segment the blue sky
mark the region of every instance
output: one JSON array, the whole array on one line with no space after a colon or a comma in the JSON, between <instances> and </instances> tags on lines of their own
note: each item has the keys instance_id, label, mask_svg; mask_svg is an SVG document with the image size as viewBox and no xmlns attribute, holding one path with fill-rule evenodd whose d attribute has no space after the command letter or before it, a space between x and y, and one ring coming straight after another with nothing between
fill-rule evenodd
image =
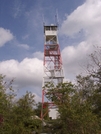
<instances>
[{"instance_id":1,"label":"blue sky","mask_svg":"<svg viewBox=\"0 0 101 134\"><path fill-rule=\"evenodd\" d=\"M73 80L77 74L82 73L82 66L87 63L87 56L94 50L93 45L97 45L100 46L101 40L100 42L101 29L100 31L101 23L101 0L43 0L0 0L0 73L6 75L7 80L14 78L15 80L14 84L14 88L19 89L19 94L23 94L27 89L33 92L36 96L36 100L41 100L41 91L43 72L43 56L44 42L43 23L44 20L46 25L55 23L55 19L56 11L58 12L59 30L59 42L63 61L63 65L65 74L65 79L69 80Z\"/></svg>"},{"instance_id":2,"label":"blue sky","mask_svg":"<svg viewBox=\"0 0 101 134\"><path fill-rule=\"evenodd\" d=\"M4 0L0 0L0 27L10 30L10 31L13 35L15 39L14 38L11 42L7 42L0 50L1 56L0 55L0 60L6 60L11 59L13 58L21 61L23 58L27 57L31 57L32 53L36 52L37 51L43 51L43 45L44 41L43 36L43 16L46 23L46 24L50 24L55 22L55 19L56 9L58 12L60 24L64 19L66 14L70 14L73 10L77 8L77 6L83 3L85 1L83 0L75 0L77 1L73 0L69 1L70 0L64 0L64 2L60 1L46 0L9 0L11 1ZM26 49L21 48L19 45L20 44L24 44L28 45L29 49L28 49L26 45ZM8 48L7 46L8 43Z\"/></svg>"}]
</instances>

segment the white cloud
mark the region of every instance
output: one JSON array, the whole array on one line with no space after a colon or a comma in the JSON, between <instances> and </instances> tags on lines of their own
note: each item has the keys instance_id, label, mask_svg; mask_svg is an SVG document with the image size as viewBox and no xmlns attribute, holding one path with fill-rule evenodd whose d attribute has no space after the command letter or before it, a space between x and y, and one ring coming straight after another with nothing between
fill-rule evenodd
<instances>
[{"instance_id":1,"label":"white cloud","mask_svg":"<svg viewBox=\"0 0 101 134\"><path fill-rule=\"evenodd\" d=\"M27 50L29 49L29 46L26 44L19 44L18 46Z\"/></svg>"},{"instance_id":2,"label":"white cloud","mask_svg":"<svg viewBox=\"0 0 101 134\"><path fill-rule=\"evenodd\" d=\"M1 27L0 30L0 47L1 47L7 43L7 42L12 40L13 38L13 36L11 32L10 31L10 30L5 29Z\"/></svg>"},{"instance_id":3,"label":"white cloud","mask_svg":"<svg viewBox=\"0 0 101 134\"><path fill-rule=\"evenodd\" d=\"M32 93L35 95L35 99L36 103L43 101L42 100L42 98L38 95L36 93Z\"/></svg>"},{"instance_id":4,"label":"white cloud","mask_svg":"<svg viewBox=\"0 0 101 134\"><path fill-rule=\"evenodd\" d=\"M33 56L38 58L39 59L43 60L43 58L44 54L42 52L38 51L38 52L33 53Z\"/></svg>"},{"instance_id":5,"label":"white cloud","mask_svg":"<svg viewBox=\"0 0 101 134\"><path fill-rule=\"evenodd\" d=\"M64 34L68 36L72 36L76 34L82 30L84 31L87 36L94 36L92 37L96 36L96 38L100 37L101 33L100 27L101 27L101 0L86 0L86 2L82 5L80 6L75 10L68 16L67 16L66 20L62 23L61 30L60 30L62 34Z\"/></svg>"},{"instance_id":6,"label":"white cloud","mask_svg":"<svg viewBox=\"0 0 101 134\"><path fill-rule=\"evenodd\" d=\"M13 11L12 14L13 12L13 17L16 18L20 16L24 13L25 5L25 4L18 0L14 0L16 1L12 1L14 2L13 7Z\"/></svg>"},{"instance_id":7,"label":"white cloud","mask_svg":"<svg viewBox=\"0 0 101 134\"><path fill-rule=\"evenodd\" d=\"M24 40L29 38L29 34L25 34L27 35L22 36L22 40L23 38Z\"/></svg>"},{"instance_id":8,"label":"white cloud","mask_svg":"<svg viewBox=\"0 0 101 134\"><path fill-rule=\"evenodd\" d=\"M77 38L77 36L78 32L82 38L82 34L84 34L85 38L85 39L78 43L78 45L73 46L73 45L65 47L62 51L63 64L65 71L66 77L69 79L73 79L75 75L80 74L78 73L82 72L82 66L86 64L87 62L87 56L93 51L93 47L92 46L97 44L101 46L100 43L101 43L100 39L101 31L100 29L101 25L101 0L86 0L86 2L82 5L80 6L69 15L67 17L65 21L64 20L60 29L61 34L68 36ZM27 86L33 86L37 87L42 85L43 69L43 61L42 63L43 57L43 53L39 51L40 52L36 52L33 54L34 58L26 58L20 62L19 62L15 60L14 59L1 62L0 63L0 73L5 74L9 80L10 79L15 78L15 84L18 86L23 88ZM6 29L1 28L0 31L4 31L10 38L4 38L7 36L1 32L3 36L3 38L1 38L1 33L0 36L2 42L0 42L0 46L4 45L7 41L10 41L13 37L9 30L4 30ZM20 46L25 48L27 49L29 48L27 44L20 44ZM33 18L31 19L29 19L29 26L32 26L31 23L33 23ZM27 17L31 18L33 13L31 12L29 16ZM34 25L37 26L36 19L34 23ZM40 97L39 99L37 95L36 97L36 100L40 100ZM40 16L39 14L37 20L39 20ZM25 39L28 38L27 34L25 38ZM32 29L32 28L33 27L29 28Z\"/></svg>"},{"instance_id":9,"label":"white cloud","mask_svg":"<svg viewBox=\"0 0 101 134\"><path fill-rule=\"evenodd\" d=\"M19 87L24 88L24 87L28 87L32 86L37 87L42 85L42 80L43 66L42 61L36 58L25 58L25 59L20 62L19 62L15 60L14 59L0 62L0 74L2 74L6 75L6 78L10 80L13 78L15 79L15 80L14 84Z\"/></svg>"},{"instance_id":10,"label":"white cloud","mask_svg":"<svg viewBox=\"0 0 101 134\"><path fill-rule=\"evenodd\" d=\"M93 45L89 42L83 41L84 42L80 42L77 46L71 46L65 47L62 51L63 65L64 67L66 79L67 78L71 80L73 80L75 76L79 74L84 72L84 67L86 70L86 65L88 64L89 60L89 56L94 50L94 46L91 46Z\"/></svg>"},{"instance_id":11,"label":"white cloud","mask_svg":"<svg viewBox=\"0 0 101 134\"><path fill-rule=\"evenodd\" d=\"M92 53L94 50L94 46L101 46L101 41L100 37L101 33L100 26L101 28L101 0L86 0L86 2L82 5L80 6L69 15L67 16L66 20L64 20L61 26L60 31L61 34L71 37L74 37L70 39L72 43L72 39L75 38L78 40L78 35L79 33L79 38L83 39L82 40L82 41L78 41L79 43L77 44L76 42L74 43L78 45L73 46L71 42L71 46L69 46L65 47L62 51L63 65L64 65L65 73L67 78L72 79L78 74L84 71L83 68L84 65L85 67L87 63L88 65L88 55ZM83 35L85 37L83 38L82 37Z\"/></svg>"}]
</instances>

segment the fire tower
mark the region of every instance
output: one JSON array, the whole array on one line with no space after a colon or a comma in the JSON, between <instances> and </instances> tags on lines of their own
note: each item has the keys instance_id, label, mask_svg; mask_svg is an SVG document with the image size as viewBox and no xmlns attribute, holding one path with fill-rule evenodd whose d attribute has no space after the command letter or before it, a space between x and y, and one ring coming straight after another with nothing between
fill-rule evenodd
<instances>
[{"instance_id":1,"label":"fire tower","mask_svg":"<svg viewBox=\"0 0 101 134\"><path fill-rule=\"evenodd\" d=\"M58 39L57 32L58 34L58 27L59 26L51 24L53 25L44 26L44 37L45 41L44 48L44 58L43 62L44 70L43 83L43 87L44 87L46 83L51 82L55 85L59 84L57 83L62 83L63 81L64 76L63 73L62 61L60 49ZM44 108L45 98L45 93L46 93L48 89L47 88L43 88L42 91L42 112ZM45 115L45 113L41 112L41 118L43 119ZM49 107L51 105L52 108L52 104L51 102L47 102Z\"/></svg>"}]
</instances>

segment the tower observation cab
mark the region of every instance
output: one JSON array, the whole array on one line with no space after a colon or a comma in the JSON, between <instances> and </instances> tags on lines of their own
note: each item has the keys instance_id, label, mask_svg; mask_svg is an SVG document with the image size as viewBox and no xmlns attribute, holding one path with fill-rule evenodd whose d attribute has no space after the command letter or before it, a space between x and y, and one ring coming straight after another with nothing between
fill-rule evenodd
<instances>
[{"instance_id":1,"label":"tower observation cab","mask_svg":"<svg viewBox=\"0 0 101 134\"><path fill-rule=\"evenodd\" d=\"M45 44L49 43L50 45L50 43L57 44L58 43L57 38L57 26L52 25L50 26L44 26L44 30L45 38Z\"/></svg>"},{"instance_id":2,"label":"tower observation cab","mask_svg":"<svg viewBox=\"0 0 101 134\"><path fill-rule=\"evenodd\" d=\"M45 87L46 84L51 82L51 83L55 84L53 85L55 86L60 83L63 83L64 76L63 73L62 61L60 49L58 39L58 35L57 37L58 31L58 26L56 25L50 24L52 25L44 26L44 58L43 62L44 68L43 85L43 87ZM43 88L42 91L42 110L44 107L43 108L45 93L47 93L48 89L46 88ZM44 113L41 113L41 117L43 120L44 116ZM52 103L50 103L49 101L49 106L50 104L52 108Z\"/></svg>"}]
</instances>

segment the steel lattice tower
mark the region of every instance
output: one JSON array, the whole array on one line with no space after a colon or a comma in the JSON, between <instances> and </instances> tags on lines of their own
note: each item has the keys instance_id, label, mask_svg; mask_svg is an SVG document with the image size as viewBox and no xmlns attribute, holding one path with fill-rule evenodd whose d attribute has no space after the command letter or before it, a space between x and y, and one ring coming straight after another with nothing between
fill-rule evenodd
<instances>
[{"instance_id":1,"label":"steel lattice tower","mask_svg":"<svg viewBox=\"0 0 101 134\"><path fill-rule=\"evenodd\" d=\"M56 25L47 25L49 26L44 26L44 37L45 41L44 48L44 58L43 62L44 70L43 83L43 87L44 87L46 83L51 82L55 85L59 84L57 83L62 83L63 81L64 76L63 73L62 61L60 49L58 39L57 32L58 34L58 26ZM47 88L43 88L42 91L42 107L41 118L43 119L46 113L43 113L44 106L45 100L45 93L46 93L48 89ZM47 105L52 107L53 101L52 103L50 102L46 102L49 104Z\"/></svg>"}]
</instances>

